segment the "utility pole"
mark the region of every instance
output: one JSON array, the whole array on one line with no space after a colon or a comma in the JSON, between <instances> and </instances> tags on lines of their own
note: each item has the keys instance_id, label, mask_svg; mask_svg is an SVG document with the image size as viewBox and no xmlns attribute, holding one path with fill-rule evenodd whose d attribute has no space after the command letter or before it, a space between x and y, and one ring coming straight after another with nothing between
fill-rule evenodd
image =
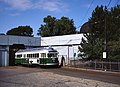
<instances>
[{"instance_id":1,"label":"utility pole","mask_svg":"<svg viewBox=\"0 0 120 87\"><path fill-rule=\"evenodd\" d=\"M106 20L106 9L105 12L105 23L104 28L105 26L104 35L105 35L104 40L104 49L103 54L103 58L106 58L106 60L108 56L107 53L108 55L107 50L107 33Z\"/></svg>"}]
</instances>

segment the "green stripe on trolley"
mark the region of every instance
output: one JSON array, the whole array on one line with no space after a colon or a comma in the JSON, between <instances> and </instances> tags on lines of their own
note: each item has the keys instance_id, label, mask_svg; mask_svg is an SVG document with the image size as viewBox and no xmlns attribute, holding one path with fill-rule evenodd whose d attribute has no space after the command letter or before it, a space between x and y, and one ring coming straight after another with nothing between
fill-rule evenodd
<instances>
[{"instance_id":1,"label":"green stripe on trolley","mask_svg":"<svg viewBox=\"0 0 120 87\"><path fill-rule=\"evenodd\" d=\"M18 64L29 63L29 59L25 58L15 58L15 64Z\"/></svg>"}]
</instances>

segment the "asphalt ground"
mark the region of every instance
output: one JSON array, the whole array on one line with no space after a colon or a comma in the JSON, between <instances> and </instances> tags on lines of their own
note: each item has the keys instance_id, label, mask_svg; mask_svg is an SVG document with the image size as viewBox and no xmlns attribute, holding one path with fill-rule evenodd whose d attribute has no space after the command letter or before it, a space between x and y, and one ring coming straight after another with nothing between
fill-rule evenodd
<instances>
[{"instance_id":1,"label":"asphalt ground","mask_svg":"<svg viewBox=\"0 0 120 87\"><path fill-rule=\"evenodd\" d=\"M57 68L49 68L31 67L14 66L10 66L8 67L0 67L0 87L32 87L34 86L39 87L120 87L120 72L116 73L100 71L82 69L78 69L69 67ZM59 82L59 86L58 84ZM50 84L52 85L49 85ZM87 86L86 85L87 83ZM113 84L115 85L112 85Z\"/></svg>"},{"instance_id":2,"label":"asphalt ground","mask_svg":"<svg viewBox=\"0 0 120 87\"><path fill-rule=\"evenodd\" d=\"M80 78L88 79L100 81L111 83L115 84L119 84L120 86L120 72L111 72L107 71L95 70L85 69L81 69L69 67L70 68L66 67L68 68L65 67L57 70L51 70L51 69L47 71L49 71L53 72L57 74L70 76Z\"/></svg>"}]
</instances>

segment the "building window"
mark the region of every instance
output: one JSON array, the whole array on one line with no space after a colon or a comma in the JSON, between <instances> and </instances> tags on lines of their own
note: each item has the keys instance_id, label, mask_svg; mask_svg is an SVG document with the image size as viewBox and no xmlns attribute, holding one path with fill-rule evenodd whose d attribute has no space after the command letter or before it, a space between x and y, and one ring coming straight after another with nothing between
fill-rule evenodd
<instances>
[{"instance_id":1,"label":"building window","mask_svg":"<svg viewBox=\"0 0 120 87\"><path fill-rule=\"evenodd\" d=\"M22 57L22 54L18 54L17 57L20 58Z\"/></svg>"}]
</instances>

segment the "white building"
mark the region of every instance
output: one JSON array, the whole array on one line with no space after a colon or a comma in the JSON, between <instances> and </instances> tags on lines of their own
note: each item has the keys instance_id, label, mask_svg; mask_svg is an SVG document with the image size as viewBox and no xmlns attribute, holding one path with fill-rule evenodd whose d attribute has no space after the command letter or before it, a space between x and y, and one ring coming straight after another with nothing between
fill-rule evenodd
<instances>
[{"instance_id":1,"label":"white building","mask_svg":"<svg viewBox=\"0 0 120 87\"><path fill-rule=\"evenodd\" d=\"M78 47L80 44L81 40L83 36L83 34L73 34L71 35L67 35L59 36L45 37L41 37L41 46L51 46L57 50L58 50L59 54L59 62L61 59L62 54L65 58L66 65L67 64L68 64L70 59L75 59L77 57L78 51Z\"/></svg>"},{"instance_id":2,"label":"white building","mask_svg":"<svg viewBox=\"0 0 120 87\"><path fill-rule=\"evenodd\" d=\"M81 40L83 36L83 34L73 34L71 35L64 35L60 36L44 37L32 37L18 36L4 35L0 35L0 66L6 66L10 65L10 62L13 61L13 58L9 57L11 56L10 53L11 48L14 44L21 45L21 44L25 46L26 47L39 47L41 46L46 47L51 46L57 50L58 50L59 54L59 62L62 62L60 61L61 59L62 54L65 58L65 61L67 65L69 62L69 60L74 59L77 57L78 51L78 47L80 44Z\"/></svg>"}]
</instances>

